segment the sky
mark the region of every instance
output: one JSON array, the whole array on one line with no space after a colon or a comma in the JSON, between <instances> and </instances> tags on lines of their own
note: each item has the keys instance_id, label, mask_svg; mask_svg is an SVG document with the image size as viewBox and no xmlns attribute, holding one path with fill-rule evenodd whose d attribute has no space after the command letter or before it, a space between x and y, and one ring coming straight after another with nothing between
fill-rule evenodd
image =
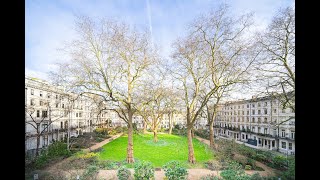
<instances>
[{"instance_id":1,"label":"sky","mask_svg":"<svg viewBox=\"0 0 320 180\"><path fill-rule=\"evenodd\" d=\"M253 11L257 29L266 27L271 20L272 16L277 12L279 8L294 5L294 0L26 0L25 13L25 69L26 75L46 80L48 78L46 73L55 69L55 63L66 60L66 56L58 50L67 42L75 38L74 23L77 15L83 15L95 18L101 18L103 17L116 19L135 26L139 29L146 29L151 30L152 40L160 49L161 55L165 58L169 58L171 51L171 44L177 38L182 36L186 32L186 28L188 24L202 13L205 13L221 3L226 3L230 5L231 12L237 15Z\"/></svg>"}]
</instances>

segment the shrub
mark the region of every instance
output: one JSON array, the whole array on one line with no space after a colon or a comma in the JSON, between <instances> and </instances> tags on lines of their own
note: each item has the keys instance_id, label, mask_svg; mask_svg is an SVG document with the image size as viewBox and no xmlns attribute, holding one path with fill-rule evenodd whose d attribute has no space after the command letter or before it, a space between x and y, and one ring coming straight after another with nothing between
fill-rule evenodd
<instances>
[{"instance_id":1,"label":"shrub","mask_svg":"<svg viewBox=\"0 0 320 180\"><path fill-rule=\"evenodd\" d=\"M295 159L293 158L289 158L288 166L288 170L285 171L282 175L282 179L295 179Z\"/></svg>"},{"instance_id":2,"label":"shrub","mask_svg":"<svg viewBox=\"0 0 320 180\"><path fill-rule=\"evenodd\" d=\"M256 164L254 159L248 158L247 161L248 166L249 165L254 169L256 169Z\"/></svg>"},{"instance_id":3,"label":"shrub","mask_svg":"<svg viewBox=\"0 0 320 180\"><path fill-rule=\"evenodd\" d=\"M91 166L88 166L83 175L84 179L86 179L90 177L90 178L92 177L96 177L97 173L99 170L99 168L98 167L94 165L89 165Z\"/></svg>"},{"instance_id":4,"label":"shrub","mask_svg":"<svg viewBox=\"0 0 320 180\"><path fill-rule=\"evenodd\" d=\"M263 154L259 153L260 154L256 154L255 159L262 162L266 162L267 161L267 157Z\"/></svg>"},{"instance_id":5,"label":"shrub","mask_svg":"<svg viewBox=\"0 0 320 180\"><path fill-rule=\"evenodd\" d=\"M106 128L96 128L94 131L95 133L100 134L108 135L108 129Z\"/></svg>"},{"instance_id":6,"label":"shrub","mask_svg":"<svg viewBox=\"0 0 320 180\"><path fill-rule=\"evenodd\" d=\"M109 160L105 160L103 161L99 161L98 163L100 168L111 170L112 169L117 169L121 167L121 162L116 162Z\"/></svg>"},{"instance_id":7,"label":"shrub","mask_svg":"<svg viewBox=\"0 0 320 180\"><path fill-rule=\"evenodd\" d=\"M273 164L274 162L275 167L280 168L287 166L286 165L286 157L279 155L277 157L276 155L273 159Z\"/></svg>"},{"instance_id":8,"label":"shrub","mask_svg":"<svg viewBox=\"0 0 320 180\"><path fill-rule=\"evenodd\" d=\"M98 154L93 152L85 153L82 152L78 154L77 157L83 159L95 159L98 155Z\"/></svg>"},{"instance_id":9,"label":"shrub","mask_svg":"<svg viewBox=\"0 0 320 180\"><path fill-rule=\"evenodd\" d=\"M34 167L38 169L43 167L47 164L48 160L48 156L44 153L42 154L41 154L35 159L34 163Z\"/></svg>"},{"instance_id":10,"label":"shrub","mask_svg":"<svg viewBox=\"0 0 320 180\"><path fill-rule=\"evenodd\" d=\"M117 174L117 176L119 180L127 180L131 177L131 173L129 169L124 166L122 166L118 169Z\"/></svg>"},{"instance_id":11,"label":"shrub","mask_svg":"<svg viewBox=\"0 0 320 180\"><path fill-rule=\"evenodd\" d=\"M146 161L138 161L138 162L134 164L134 178L137 180L146 180L153 179L154 177L154 169L151 163Z\"/></svg>"},{"instance_id":12,"label":"shrub","mask_svg":"<svg viewBox=\"0 0 320 180\"><path fill-rule=\"evenodd\" d=\"M208 175L201 177L201 180L221 180L223 179L217 176L215 176L212 174L210 175Z\"/></svg>"},{"instance_id":13,"label":"shrub","mask_svg":"<svg viewBox=\"0 0 320 180\"><path fill-rule=\"evenodd\" d=\"M67 149L67 144L58 141L53 143L48 146L47 154L49 158L54 158L58 157L63 156L65 157L70 156L70 152Z\"/></svg>"},{"instance_id":14,"label":"shrub","mask_svg":"<svg viewBox=\"0 0 320 180\"><path fill-rule=\"evenodd\" d=\"M245 170L251 170L252 169L250 165L245 165Z\"/></svg>"},{"instance_id":15,"label":"shrub","mask_svg":"<svg viewBox=\"0 0 320 180\"><path fill-rule=\"evenodd\" d=\"M195 132L195 136L196 135L200 137L205 139L209 139L210 138L210 134L209 130L203 129L198 129L200 130L195 130L194 134Z\"/></svg>"},{"instance_id":16,"label":"shrub","mask_svg":"<svg viewBox=\"0 0 320 180\"><path fill-rule=\"evenodd\" d=\"M175 180L177 179L182 180L186 180L187 178L188 173L186 168L182 167L179 162L175 161L171 161L167 163L163 166L164 172L165 170L165 175L168 179L169 180Z\"/></svg>"},{"instance_id":17,"label":"shrub","mask_svg":"<svg viewBox=\"0 0 320 180\"><path fill-rule=\"evenodd\" d=\"M222 167L220 163L218 161L214 160L210 160L207 162L205 162L205 165L207 169L214 170L220 170Z\"/></svg>"},{"instance_id":18,"label":"shrub","mask_svg":"<svg viewBox=\"0 0 320 180\"><path fill-rule=\"evenodd\" d=\"M222 178L230 180L240 180L238 179L244 180L248 180L250 179L250 175L249 177L242 168L241 164L240 164L236 162L231 162L229 165L228 169L221 172L220 175Z\"/></svg>"},{"instance_id":19,"label":"shrub","mask_svg":"<svg viewBox=\"0 0 320 180\"><path fill-rule=\"evenodd\" d=\"M254 173L253 175L252 173L251 180L262 180L265 178L261 177L262 176L258 173Z\"/></svg>"}]
</instances>

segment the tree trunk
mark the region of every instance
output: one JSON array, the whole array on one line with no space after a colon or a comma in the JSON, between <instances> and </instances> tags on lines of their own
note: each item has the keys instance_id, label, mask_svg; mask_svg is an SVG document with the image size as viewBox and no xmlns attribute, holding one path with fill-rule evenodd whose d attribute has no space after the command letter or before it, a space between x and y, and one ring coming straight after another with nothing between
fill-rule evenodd
<instances>
[{"instance_id":1,"label":"tree trunk","mask_svg":"<svg viewBox=\"0 0 320 180\"><path fill-rule=\"evenodd\" d=\"M154 142L158 142L157 132L157 128L155 128L154 133Z\"/></svg>"},{"instance_id":2,"label":"tree trunk","mask_svg":"<svg viewBox=\"0 0 320 180\"><path fill-rule=\"evenodd\" d=\"M129 109L128 116L128 139L127 156L127 163L134 163L133 148L133 131L132 118L133 114Z\"/></svg>"},{"instance_id":3,"label":"tree trunk","mask_svg":"<svg viewBox=\"0 0 320 180\"><path fill-rule=\"evenodd\" d=\"M213 120L210 124L209 128L210 138L209 136L210 142L210 147L213 148L214 146L214 133L213 124Z\"/></svg>"},{"instance_id":4,"label":"tree trunk","mask_svg":"<svg viewBox=\"0 0 320 180\"><path fill-rule=\"evenodd\" d=\"M145 121L144 124L143 134L146 134L147 130L147 123Z\"/></svg>"},{"instance_id":5,"label":"tree trunk","mask_svg":"<svg viewBox=\"0 0 320 180\"><path fill-rule=\"evenodd\" d=\"M172 134L173 122L173 118L171 114L169 114L169 134Z\"/></svg>"},{"instance_id":6,"label":"tree trunk","mask_svg":"<svg viewBox=\"0 0 320 180\"><path fill-rule=\"evenodd\" d=\"M194 138L194 128L192 128L191 131L191 137Z\"/></svg>"},{"instance_id":7,"label":"tree trunk","mask_svg":"<svg viewBox=\"0 0 320 180\"><path fill-rule=\"evenodd\" d=\"M36 157L40 156L39 155L39 151L40 141L40 136L38 133L37 137L37 141L36 152Z\"/></svg>"},{"instance_id":8,"label":"tree trunk","mask_svg":"<svg viewBox=\"0 0 320 180\"><path fill-rule=\"evenodd\" d=\"M188 159L189 163L190 163L194 164L196 160L194 155L194 151L192 139L192 134L191 130L192 132L191 128L192 129L188 124L187 128L187 132L188 144Z\"/></svg>"},{"instance_id":9,"label":"tree trunk","mask_svg":"<svg viewBox=\"0 0 320 180\"><path fill-rule=\"evenodd\" d=\"M39 127L40 129L40 125L37 124L37 138L36 153L36 157L40 156L39 155L39 151L40 141L40 131Z\"/></svg>"}]
</instances>

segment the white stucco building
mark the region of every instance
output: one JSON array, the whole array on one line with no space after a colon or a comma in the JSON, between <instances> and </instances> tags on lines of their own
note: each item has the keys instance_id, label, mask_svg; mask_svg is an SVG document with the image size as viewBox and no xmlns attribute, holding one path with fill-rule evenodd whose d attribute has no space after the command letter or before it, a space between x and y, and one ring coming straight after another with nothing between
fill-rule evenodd
<instances>
[{"instance_id":1,"label":"white stucco building","mask_svg":"<svg viewBox=\"0 0 320 180\"><path fill-rule=\"evenodd\" d=\"M219 111L215 120L214 127L214 132L216 137L231 139L234 139L238 142L243 142L248 146L260 149L275 150L283 153L294 154L295 150L295 113L290 109L282 109L279 101L270 97L264 97L260 98L256 98L225 103L219 105ZM280 123L289 119L290 117L290 120L282 124Z\"/></svg>"}]
</instances>

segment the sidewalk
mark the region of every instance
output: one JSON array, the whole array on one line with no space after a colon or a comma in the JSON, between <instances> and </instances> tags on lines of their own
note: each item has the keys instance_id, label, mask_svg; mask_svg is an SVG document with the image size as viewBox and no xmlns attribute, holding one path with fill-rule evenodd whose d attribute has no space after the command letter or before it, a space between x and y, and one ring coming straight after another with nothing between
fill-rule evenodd
<instances>
[{"instance_id":1,"label":"sidewalk","mask_svg":"<svg viewBox=\"0 0 320 180\"><path fill-rule=\"evenodd\" d=\"M123 133L122 133L115 135L107 139L92 146L88 148L83 150L85 152L90 152L95 150L112 141L120 137Z\"/></svg>"}]
</instances>

